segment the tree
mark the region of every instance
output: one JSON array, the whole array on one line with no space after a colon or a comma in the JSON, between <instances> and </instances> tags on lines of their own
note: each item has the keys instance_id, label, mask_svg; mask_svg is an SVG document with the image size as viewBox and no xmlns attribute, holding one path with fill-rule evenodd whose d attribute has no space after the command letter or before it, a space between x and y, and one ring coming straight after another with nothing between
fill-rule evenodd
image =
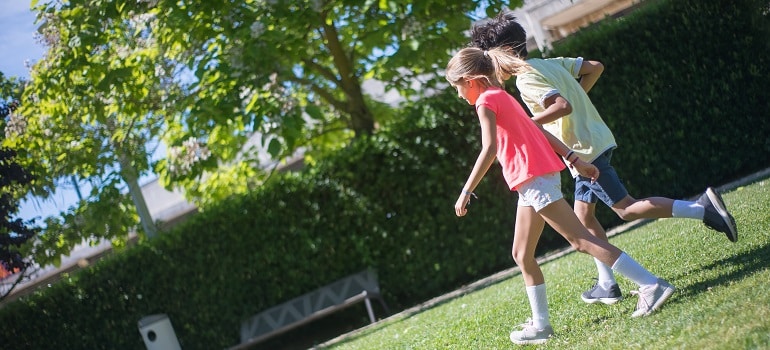
<instances>
[{"instance_id":1,"label":"tree","mask_svg":"<svg viewBox=\"0 0 770 350\"><path fill-rule=\"evenodd\" d=\"M142 175L157 173L167 187L183 186L187 195L201 203L257 187L269 173L258 169L266 154L278 161L302 148L311 153L342 146L352 137L366 137L396 113L367 96L361 84L375 78L412 100L441 81L439 75L452 51L468 42L464 34L479 6L485 7L488 15L497 13L506 1L398 0L232 0L228 1L124 0L82 0L31 2L39 13L40 38L49 47L45 57L32 68L30 85L25 92L27 126L23 134L12 135L6 144L16 146L40 176L33 188L43 196L53 191L55 180L72 176L92 183L90 195L60 218L48 218L44 242L69 242L52 250L50 256L85 239L119 239L140 224L149 237L157 231L146 210L137 180ZM166 144L168 157L153 164L147 144ZM261 136L254 150L243 148L255 134Z\"/></svg>"},{"instance_id":2,"label":"tree","mask_svg":"<svg viewBox=\"0 0 770 350\"><path fill-rule=\"evenodd\" d=\"M379 1L339 0L269 1L186 2L154 0L146 1L149 12L162 13L164 19L154 29L164 40L171 56L180 62L186 62L197 78L190 95L194 100L184 105L185 127L200 137L211 137L209 125L221 126L230 123L265 135L264 144L273 157L290 153L299 145L329 133L344 140L347 130L358 136L372 134L376 124L388 121L383 116L373 114L375 102L366 97L361 84L367 79L378 80L399 91L405 98L415 98L443 79L435 73L443 69L452 51L469 41L464 32L471 26L471 13L484 5L488 14L496 14L507 2L498 0L478 1L427 0L419 1Z\"/></svg>"},{"instance_id":3,"label":"tree","mask_svg":"<svg viewBox=\"0 0 770 350\"><path fill-rule=\"evenodd\" d=\"M20 164L15 161L16 152L11 149L0 147L0 269L4 273L11 273L17 276L9 282L3 281L0 287L0 300L6 298L25 277L28 269L32 264L24 249L25 244L37 234L40 229L32 226L34 222L27 222L14 216L18 210L18 195L25 186L30 183L32 179L30 175ZM8 124L6 120L19 104L15 101L8 104L0 100L0 125ZM4 80L0 72L0 81ZM11 115L11 122L15 121Z\"/></svg>"},{"instance_id":4,"label":"tree","mask_svg":"<svg viewBox=\"0 0 770 350\"><path fill-rule=\"evenodd\" d=\"M83 3L83 7L50 6L41 9L40 39L49 47L46 56L32 68L30 84L25 91L25 96L34 102L20 112L27 117L27 128L9 137L11 144L22 145L29 159L33 159L41 179L35 186L43 196L53 191L56 179L72 176L90 181L92 190L88 197L59 219L50 218L46 223L48 239L54 241L66 236L70 248L83 238L124 240L141 223L142 231L150 237L156 236L158 230L149 213L139 185L139 177L151 172L150 156L153 150L147 147L164 131L166 115L177 89L172 76L163 69L168 68L147 28L149 24L140 16L118 16L114 13L99 13L103 9Z\"/></svg>"}]
</instances>

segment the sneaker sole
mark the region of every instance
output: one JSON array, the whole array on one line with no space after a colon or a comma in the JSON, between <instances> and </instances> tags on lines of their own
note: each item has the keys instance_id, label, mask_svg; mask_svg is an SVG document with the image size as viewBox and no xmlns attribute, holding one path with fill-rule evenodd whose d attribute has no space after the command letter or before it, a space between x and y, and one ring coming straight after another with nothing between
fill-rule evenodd
<instances>
[{"instance_id":1,"label":"sneaker sole","mask_svg":"<svg viewBox=\"0 0 770 350\"><path fill-rule=\"evenodd\" d=\"M728 212L724 203L720 195L710 187L705 191L708 197L712 204L727 226L730 232L726 234L728 239L732 242L737 242L737 229L735 225L734 221Z\"/></svg>"},{"instance_id":2,"label":"sneaker sole","mask_svg":"<svg viewBox=\"0 0 770 350\"><path fill-rule=\"evenodd\" d=\"M581 299L586 303L591 304L602 303L608 305L616 304L618 302L623 299L622 297L616 298L594 298L590 299L586 298L581 295Z\"/></svg>"},{"instance_id":3,"label":"sneaker sole","mask_svg":"<svg viewBox=\"0 0 770 350\"><path fill-rule=\"evenodd\" d=\"M546 343L550 337L546 339L542 339L522 340L514 339L512 333L509 337L509 338L514 344L521 345L538 345Z\"/></svg>"}]
</instances>

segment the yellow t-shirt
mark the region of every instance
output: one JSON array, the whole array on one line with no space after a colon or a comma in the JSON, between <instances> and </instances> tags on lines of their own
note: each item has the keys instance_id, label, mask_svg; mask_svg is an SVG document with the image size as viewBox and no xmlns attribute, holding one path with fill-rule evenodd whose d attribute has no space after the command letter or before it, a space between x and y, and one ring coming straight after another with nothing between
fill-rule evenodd
<instances>
[{"instance_id":1,"label":"yellow t-shirt","mask_svg":"<svg viewBox=\"0 0 770 350\"><path fill-rule=\"evenodd\" d=\"M532 113L538 113L545 110L543 103L548 97L559 94L567 100L572 105L572 113L550 123L544 124L544 128L558 138L584 161L592 162L600 155L606 151L617 146L611 131L602 119L592 102L577 80L582 62L582 58L566 58L561 57L545 59L528 59L527 63L534 69L521 74L516 77L516 85L521 94L522 99ZM575 170L571 169L572 175L576 176Z\"/></svg>"}]
</instances>

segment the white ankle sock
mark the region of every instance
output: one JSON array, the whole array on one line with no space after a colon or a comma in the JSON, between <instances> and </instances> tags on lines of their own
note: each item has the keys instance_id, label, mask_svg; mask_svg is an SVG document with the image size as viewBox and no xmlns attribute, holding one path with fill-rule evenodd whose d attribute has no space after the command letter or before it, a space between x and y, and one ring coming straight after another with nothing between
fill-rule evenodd
<instances>
[{"instance_id":1,"label":"white ankle sock","mask_svg":"<svg viewBox=\"0 0 770 350\"><path fill-rule=\"evenodd\" d=\"M532 322L534 327L538 329L542 329L549 325L550 325L545 283L534 286L526 286L526 290L532 311Z\"/></svg>"},{"instance_id":2,"label":"white ankle sock","mask_svg":"<svg viewBox=\"0 0 770 350\"><path fill-rule=\"evenodd\" d=\"M689 218L696 219L703 219L705 210L705 208L699 204L695 202L676 200L673 202L672 213L673 217Z\"/></svg>"},{"instance_id":3,"label":"white ankle sock","mask_svg":"<svg viewBox=\"0 0 770 350\"><path fill-rule=\"evenodd\" d=\"M594 261L596 265L598 273L598 282L600 286L604 289L609 289L612 285L617 284L614 274L611 267L609 267L594 257Z\"/></svg>"},{"instance_id":4,"label":"white ankle sock","mask_svg":"<svg viewBox=\"0 0 770 350\"><path fill-rule=\"evenodd\" d=\"M656 284L658 279L655 275L652 274L624 252L622 252L618 259L617 259L611 268L634 282L641 287Z\"/></svg>"}]
</instances>

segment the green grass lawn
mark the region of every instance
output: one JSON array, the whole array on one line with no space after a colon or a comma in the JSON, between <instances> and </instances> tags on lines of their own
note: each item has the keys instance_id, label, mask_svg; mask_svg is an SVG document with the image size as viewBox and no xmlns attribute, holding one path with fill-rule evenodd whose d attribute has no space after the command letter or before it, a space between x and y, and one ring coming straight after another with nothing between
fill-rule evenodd
<instances>
[{"instance_id":1,"label":"green grass lawn","mask_svg":"<svg viewBox=\"0 0 770 350\"><path fill-rule=\"evenodd\" d=\"M539 348L577 349L770 349L770 179L764 179L722 194L724 199L737 222L740 241L731 244L723 234L708 229L697 221L685 219L667 219L659 220L611 237L611 241L654 273L664 278L677 287L677 291L660 310L645 318L631 318L637 299L629 293L636 286L623 277L617 276L625 299L613 306L584 304L580 299L580 293L591 286L596 272L591 256L573 252L543 263L550 308L550 319L557 335ZM509 341L508 336L513 327L525 321L531 315L522 278L518 273L511 273L497 281L424 307L401 313L320 347L330 349L506 349L519 347Z\"/></svg>"}]
</instances>

